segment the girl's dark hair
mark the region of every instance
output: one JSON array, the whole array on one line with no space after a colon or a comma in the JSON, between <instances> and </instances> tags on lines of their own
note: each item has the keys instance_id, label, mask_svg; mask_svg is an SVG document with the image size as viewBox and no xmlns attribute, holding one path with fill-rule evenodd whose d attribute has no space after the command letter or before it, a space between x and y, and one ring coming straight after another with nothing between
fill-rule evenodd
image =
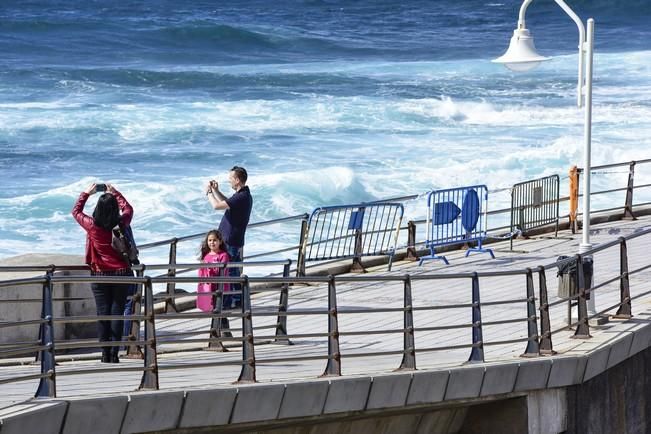
<instances>
[{"instance_id":1,"label":"girl's dark hair","mask_svg":"<svg viewBox=\"0 0 651 434\"><path fill-rule=\"evenodd\" d=\"M208 238L213 234L219 241L219 249L222 251L226 251L226 244L223 238L222 234L220 230L210 230L206 235L204 239L201 244L199 260L203 260L203 259L210 250L208 246Z\"/></svg>"},{"instance_id":2,"label":"girl's dark hair","mask_svg":"<svg viewBox=\"0 0 651 434\"><path fill-rule=\"evenodd\" d=\"M116 199L111 193L104 193L99 197L93 214L94 224L109 231L119 223L120 217L119 207Z\"/></svg>"}]
</instances>

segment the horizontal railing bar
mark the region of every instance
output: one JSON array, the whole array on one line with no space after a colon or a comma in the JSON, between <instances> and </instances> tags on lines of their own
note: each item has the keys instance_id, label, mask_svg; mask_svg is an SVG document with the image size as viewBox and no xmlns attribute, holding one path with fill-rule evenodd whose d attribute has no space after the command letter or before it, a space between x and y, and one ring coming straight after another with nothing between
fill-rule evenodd
<instances>
[{"instance_id":1,"label":"horizontal railing bar","mask_svg":"<svg viewBox=\"0 0 651 434\"><path fill-rule=\"evenodd\" d=\"M495 306L513 304L523 303L528 301L528 299L524 298L522 299L505 300L499 301L484 301L480 302L481 306Z\"/></svg>"},{"instance_id":2,"label":"horizontal railing bar","mask_svg":"<svg viewBox=\"0 0 651 434\"><path fill-rule=\"evenodd\" d=\"M370 335L387 334L404 333L406 329L402 328L403 329L394 329L372 330L346 331L340 331L338 336L351 336Z\"/></svg>"},{"instance_id":3,"label":"horizontal railing bar","mask_svg":"<svg viewBox=\"0 0 651 434\"><path fill-rule=\"evenodd\" d=\"M139 249L148 249L168 245L174 242L181 242L200 238L205 236L206 231L199 233L176 238L172 238L155 242L144 244L138 246ZM248 225L247 228L252 228L270 225L295 220L301 220L309 218L309 215L305 213L293 216L284 217L276 219L260 222L253 223Z\"/></svg>"},{"instance_id":4,"label":"horizontal railing bar","mask_svg":"<svg viewBox=\"0 0 651 434\"><path fill-rule=\"evenodd\" d=\"M47 372L42 374L40 372L39 374L25 375L17 377L12 377L4 378L0 379L0 384L6 384L24 381L39 379L51 377L52 373L51 372Z\"/></svg>"},{"instance_id":5,"label":"horizontal railing bar","mask_svg":"<svg viewBox=\"0 0 651 434\"><path fill-rule=\"evenodd\" d=\"M489 326L500 325L524 322L528 321L530 319L525 317L526 318L518 318L505 320L493 321L482 321L481 325L484 326Z\"/></svg>"},{"instance_id":6,"label":"horizontal railing bar","mask_svg":"<svg viewBox=\"0 0 651 434\"><path fill-rule=\"evenodd\" d=\"M0 281L0 288L5 287L17 286L37 284L44 284L48 280L44 277L32 277L34 278L14 279L10 280Z\"/></svg>"},{"instance_id":7,"label":"horizontal railing bar","mask_svg":"<svg viewBox=\"0 0 651 434\"><path fill-rule=\"evenodd\" d=\"M56 350L65 349L82 349L99 348L108 346L112 347L128 345L137 345L141 346L146 345L151 342L142 340L138 341L132 340L134 341L87 341L74 341L60 342L60 341L56 343Z\"/></svg>"},{"instance_id":8,"label":"horizontal railing bar","mask_svg":"<svg viewBox=\"0 0 651 434\"><path fill-rule=\"evenodd\" d=\"M629 167L631 163L635 163L636 165L643 164L651 162L651 159L646 159L642 160L637 160L628 162L614 163L607 164L598 166L591 166L591 171L595 170L611 168L616 167ZM583 172L584 170L583 168L579 168L579 172Z\"/></svg>"},{"instance_id":9,"label":"horizontal railing bar","mask_svg":"<svg viewBox=\"0 0 651 434\"><path fill-rule=\"evenodd\" d=\"M221 366L240 366L245 363L241 360L236 360L232 361L219 361L199 363L194 363L190 365L186 364L158 364L158 371L167 370L186 369L203 368ZM258 363L257 357L255 362Z\"/></svg>"},{"instance_id":10,"label":"horizontal railing bar","mask_svg":"<svg viewBox=\"0 0 651 434\"><path fill-rule=\"evenodd\" d=\"M483 346L494 346L511 344L521 342L526 342L532 340L538 339L540 337L538 336L533 336L531 337L514 339L510 340L494 341L486 341L482 342Z\"/></svg>"},{"instance_id":11,"label":"horizontal railing bar","mask_svg":"<svg viewBox=\"0 0 651 434\"><path fill-rule=\"evenodd\" d=\"M475 346L474 344L464 344L460 345L447 346L435 347L431 347L417 348L414 350L416 354L423 352L447 351L460 349L464 349L471 348Z\"/></svg>"},{"instance_id":12,"label":"horizontal railing bar","mask_svg":"<svg viewBox=\"0 0 651 434\"><path fill-rule=\"evenodd\" d=\"M37 345L29 347L23 347L12 350L4 350L0 351L0 359L22 355L32 354L37 352L51 348L50 343L45 345Z\"/></svg>"},{"instance_id":13,"label":"horizontal railing bar","mask_svg":"<svg viewBox=\"0 0 651 434\"><path fill-rule=\"evenodd\" d=\"M38 325L43 324L49 322L45 319L38 319L34 320L27 320L11 322L0 322L0 328L31 325Z\"/></svg>"},{"instance_id":14,"label":"horizontal railing bar","mask_svg":"<svg viewBox=\"0 0 651 434\"><path fill-rule=\"evenodd\" d=\"M94 315L92 316L79 316L57 317L53 318L54 323L61 323L65 324L70 323L85 323L103 321L126 320L138 320L143 321L149 319L149 315Z\"/></svg>"},{"instance_id":15,"label":"horizontal railing bar","mask_svg":"<svg viewBox=\"0 0 651 434\"><path fill-rule=\"evenodd\" d=\"M164 339L160 338L156 341L160 344L179 344L184 343L188 344L193 343L203 343L207 344L211 342L241 342L246 339L243 337L222 337L218 338L194 339Z\"/></svg>"},{"instance_id":16,"label":"horizontal railing bar","mask_svg":"<svg viewBox=\"0 0 651 434\"><path fill-rule=\"evenodd\" d=\"M78 370L63 370L59 369L55 372L57 377L62 376L83 375L103 373L112 372L141 372L151 370L151 368L139 367L134 367L123 365L121 365L118 367L113 366L104 368L97 368Z\"/></svg>"},{"instance_id":17,"label":"horizontal railing bar","mask_svg":"<svg viewBox=\"0 0 651 434\"><path fill-rule=\"evenodd\" d=\"M414 331L416 332L435 331L448 330L468 328L473 327L473 324L467 323L469 324L458 324L441 326L419 327L414 327Z\"/></svg>"},{"instance_id":18,"label":"horizontal railing bar","mask_svg":"<svg viewBox=\"0 0 651 434\"><path fill-rule=\"evenodd\" d=\"M391 351L380 351L360 353L342 353L341 356L342 359L354 358L367 357L376 357L380 356L395 355L404 354L407 352L404 350L395 350Z\"/></svg>"}]
</instances>

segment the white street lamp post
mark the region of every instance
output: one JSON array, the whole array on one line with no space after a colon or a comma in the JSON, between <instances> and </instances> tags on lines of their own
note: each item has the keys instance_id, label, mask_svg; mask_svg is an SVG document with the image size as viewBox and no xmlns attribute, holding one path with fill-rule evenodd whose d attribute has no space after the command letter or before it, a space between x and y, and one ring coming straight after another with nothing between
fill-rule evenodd
<instances>
[{"instance_id":1,"label":"white street lamp post","mask_svg":"<svg viewBox=\"0 0 651 434\"><path fill-rule=\"evenodd\" d=\"M583 189L583 214L582 241L579 248L579 253L584 253L590 250L592 246L590 242L590 183L591 161L592 96L593 57L594 39L594 20L591 18L587 20L587 35L583 22L563 0L554 1L571 17L578 27L579 35L579 56L577 98L577 107L584 107L584 166ZM539 63L551 59L541 56L536 52L532 37L525 24L525 16L527 8L533 0L524 0L519 11L518 27L514 31L508 50L500 57L492 61L496 63L502 63L508 68L515 71L526 71L536 67ZM588 305L590 313L594 313L594 293Z\"/></svg>"}]
</instances>

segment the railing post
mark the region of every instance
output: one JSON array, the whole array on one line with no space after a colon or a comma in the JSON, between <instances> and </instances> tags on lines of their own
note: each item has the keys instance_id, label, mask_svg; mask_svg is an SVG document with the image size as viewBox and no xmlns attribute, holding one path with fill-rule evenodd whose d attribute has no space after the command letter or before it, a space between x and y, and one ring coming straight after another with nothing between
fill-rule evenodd
<instances>
[{"instance_id":1,"label":"railing post","mask_svg":"<svg viewBox=\"0 0 651 434\"><path fill-rule=\"evenodd\" d=\"M40 345L45 348L40 350L41 374L47 376L40 379L35 398L49 398L56 397L56 386L55 351L53 321L53 288L51 279L53 271L49 270L46 274L42 290L42 312L41 319L46 322L42 324L40 340Z\"/></svg>"},{"instance_id":2,"label":"railing post","mask_svg":"<svg viewBox=\"0 0 651 434\"><path fill-rule=\"evenodd\" d=\"M622 218L624 220L637 220L633 212L633 203L634 181L634 170L636 163L635 161L632 161L629 167L629 171L625 203L624 214Z\"/></svg>"},{"instance_id":3,"label":"railing post","mask_svg":"<svg viewBox=\"0 0 651 434\"><path fill-rule=\"evenodd\" d=\"M337 313L336 290L335 279L333 275L330 275L328 282L328 361L324 372L322 376L341 376L341 362L339 346L339 335Z\"/></svg>"},{"instance_id":4,"label":"railing post","mask_svg":"<svg viewBox=\"0 0 651 434\"><path fill-rule=\"evenodd\" d=\"M144 286L145 293L144 300L144 314L145 318L144 337L145 344L144 345L144 369L139 390L159 390L159 384L157 354L157 347L155 327L155 318L153 296L153 291L151 278L147 277Z\"/></svg>"},{"instance_id":5,"label":"railing post","mask_svg":"<svg viewBox=\"0 0 651 434\"><path fill-rule=\"evenodd\" d=\"M626 239L620 236L620 306L613 318L626 319L630 319L632 316L632 311L629 282L629 276Z\"/></svg>"},{"instance_id":6,"label":"railing post","mask_svg":"<svg viewBox=\"0 0 651 434\"><path fill-rule=\"evenodd\" d=\"M403 334L403 358L399 370L415 370L416 368L414 331L413 312L411 284L411 279L409 275L406 275L404 282L404 304L403 325L404 329Z\"/></svg>"},{"instance_id":7,"label":"railing post","mask_svg":"<svg viewBox=\"0 0 651 434\"><path fill-rule=\"evenodd\" d=\"M468 362L484 362L483 339L481 313L481 309L478 272L474 272L472 278L472 343L473 345Z\"/></svg>"},{"instance_id":8,"label":"railing post","mask_svg":"<svg viewBox=\"0 0 651 434\"><path fill-rule=\"evenodd\" d=\"M407 250L406 255L404 259L408 261L415 261L419 259L416 250L416 225L414 221L410 220L407 225Z\"/></svg>"},{"instance_id":9,"label":"railing post","mask_svg":"<svg viewBox=\"0 0 651 434\"><path fill-rule=\"evenodd\" d=\"M242 367L240 375L237 381L238 383L251 382L256 382L256 368L254 344L254 339L252 319L250 285L247 275L241 276L243 280L242 289L242 301L241 305L242 313L242 334L243 338L242 349Z\"/></svg>"},{"instance_id":10,"label":"railing post","mask_svg":"<svg viewBox=\"0 0 651 434\"><path fill-rule=\"evenodd\" d=\"M210 329L208 349L209 350L220 352L228 352L228 349L224 345L221 339L225 336L222 332L222 324L225 322L222 316L223 299L224 293L223 294L224 283L218 283L216 294L212 296L214 308L213 307ZM213 339L219 339L216 341Z\"/></svg>"},{"instance_id":11,"label":"railing post","mask_svg":"<svg viewBox=\"0 0 651 434\"><path fill-rule=\"evenodd\" d=\"M276 326L275 338L274 342L281 344L294 345L287 337L287 315L286 315L288 308L288 294L289 282L284 281L281 287ZM291 264L291 260L288 260L288 263L283 266L283 278L289 278Z\"/></svg>"},{"instance_id":12,"label":"railing post","mask_svg":"<svg viewBox=\"0 0 651 434\"><path fill-rule=\"evenodd\" d=\"M533 281L533 276L531 268L527 268L526 273L527 308L528 341L524 354L520 357L533 357L538 356L540 352L536 309L534 288Z\"/></svg>"},{"instance_id":13,"label":"railing post","mask_svg":"<svg viewBox=\"0 0 651 434\"><path fill-rule=\"evenodd\" d=\"M138 283L136 291L132 297L132 315L141 315L142 311L143 283ZM131 322L130 333L128 337L128 341L140 341L140 319L132 319ZM126 358L135 359L143 359L144 355L140 346L136 344L128 344L127 349ZM139 278L143 278L146 265L143 264L136 272L136 276Z\"/></svg>"},{"instance_id":14,"label":"railing post","mask_svg":"<svg viewBox=\"0 0 651 434\"><path fill-rule=\"evenodd\" d=\"M578 315L578 321L575 333L571 338L585 339L590 338L587 309L587 283L585 279L582 255L578 254L576 255L578 279L578 288L579 296L577 301Z\"/></svg>"},{"instance_id":15,"label":"railing post","mask_svg":"<svg viewBox=\"0 0 651 434\"><path fill-rule=\"evenodd\" d=\"M304 246L307 235L308 227L308 221L306 217L301 220L301 229L299 243L297 259L297 277L301 277L305 276L305 246Z\"/></svg>"},{"instance_id":16,"label":"railing post","mask_svg":"<svg viewBox=\"0 0 651 434\"><path fill-rule=\"evenodd\" d=\"M363 253L363 238L361 229L355 229L355 238L354 253L353 262L351 268L351 272L365 273L366 271L361 261L361 256Z\"/></svg>"},{"instance_id":17,"label":"railing post","mask_svg":"<svg viewBox=\"0 0 651 434\"><path fill-rule=\"evenodd\" d=\"M556 353L553 349L550 318L549 311L548 294L546 280L546 276L544 267L540 266L538 267L539 281L540 307L541 329L539 351L540 354L548 355L552 355Z\"/></svg>"},{"instance_id":18,"label":"railing post","mask_svg":"<svg viewBox=\"0 0 651 434\"><path fill-rule=\"evenodd\" d=\"M165 312L178 312L175 300L175 289L176 284L174 280L167 283L167 291L166 289L167 297L165 300ZM177 248L178 238L172 239L170 244L169 261L168 263L171 265L176 265L177 253ZM176 268L168 268L168 277L176 277Z\"/></svg>"}]
</instances>

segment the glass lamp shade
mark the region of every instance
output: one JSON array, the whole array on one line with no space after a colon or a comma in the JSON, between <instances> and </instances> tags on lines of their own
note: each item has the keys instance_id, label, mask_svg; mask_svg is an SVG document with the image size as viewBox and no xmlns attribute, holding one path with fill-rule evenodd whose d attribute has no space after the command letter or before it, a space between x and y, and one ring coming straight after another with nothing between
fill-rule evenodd
<instances>
[{"instance_id":1,"label":"glass lamp shade","mask_svg":"<svg viewBox=\"0 0 651 434\"><path fill-rule=\"evenodd\" d=\"M496 59L491 62L504 64L508 68L514 71L527 71L533 69L543 61L549 60L549 57L540 56L536 51L532 36L527 28L515 29L508 49L502 56Z\"/></svg>"}]
</instances>

